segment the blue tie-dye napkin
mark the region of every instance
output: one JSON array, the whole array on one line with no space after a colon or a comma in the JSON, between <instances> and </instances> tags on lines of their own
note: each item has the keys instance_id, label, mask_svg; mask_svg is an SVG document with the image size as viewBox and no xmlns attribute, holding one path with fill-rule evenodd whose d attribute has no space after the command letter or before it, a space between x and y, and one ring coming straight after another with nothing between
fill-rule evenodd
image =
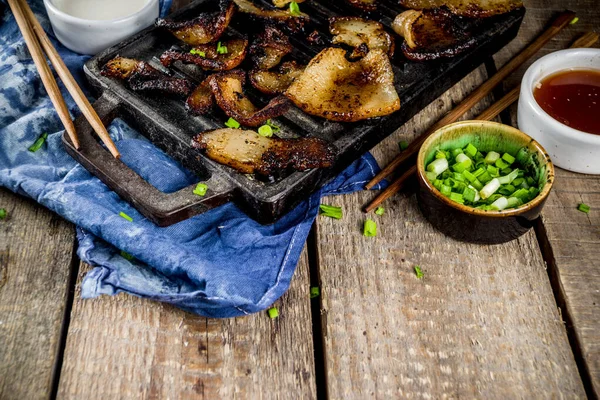
<instances>
[{"instance_id":1,"label":"blue tie-dye napkin","mask_svg":"<svg viewBox=\"0 0 600 400\"><path fill-rule=\"evenodd\" d=\"M169 303L200 315L212 317L234 317L259 311L268 307L287 290L311 225L317 215L321 195L346 193L361 189L379 168L370 155L364 156L333 181L275 224L263 226L250 219L231 203L172 226L161 229L146 219L66 154L60 139L62 126L42 85L11 12L5 6L0 27L0 184L19 194L30 197L77 225L78 254L81 259L95 267L83 280L82 295L87 298L122 292ZM192 184L197 179L119 119L108 128L125 163L162 191L171 192ZM85 87L82 65L89 58L69 51L54 41L65 62L81 85ZM51 30L41 1L36 0L29 3L52 38ZM31 152L27 149L43 131L49 133L48 139L39 151ZM79 113L65 91L65 98L73 115ZM165 0L161 4L162 16L169 9L170 0ZM134 218L132 223L119 216L120 211Z\"/></svg>"}]
</instances>

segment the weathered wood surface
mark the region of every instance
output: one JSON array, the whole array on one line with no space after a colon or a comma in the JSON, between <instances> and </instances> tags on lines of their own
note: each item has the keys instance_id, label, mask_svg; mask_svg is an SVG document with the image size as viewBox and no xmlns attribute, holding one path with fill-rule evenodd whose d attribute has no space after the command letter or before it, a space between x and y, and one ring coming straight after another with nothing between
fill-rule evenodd
<instances>
[{"instance_id":1,"label":"weathered wood surface","mask_svg":"<svg viewBox=\"0 0 600 400\"><path fill-rule=\"evenodd\" d=\"M0 208L6 208L9 214L8 218L0 221L0 399L44 399L50 396L54 370L58 357L61 330L65 309L74 238L74 231L72 225L31 201L0 188Z\"/></svg>"},{"instance_id":2,"label":"weathered wood surface","mask_svg":"<svg viewBox=\"0 0 600 400\"><path fill-rule=\"evenodd\" d=\"M117 398L140 399L204 399L231 398L248 399L275 398L286 399L290 396L306 399L316 398L316 394L307 256L304 251L291 288L276 304L280 312L280 317L271 321L265 312L242 318L224 320L208 319L192 315L163 304L124 295L87 300L80 299L78 284L71 316L71 321L58 395L61 399L111 399ZM90 268L83 264L79 281Z\"/></svg>"},{"instance_id":3,"label":"weathered wood surface","mask_svg":"<svg viewBox=\"0 0 600 400\"><path fill-rule=\"evenodd\" d=\"M359 210L372 195L364 192L348 196L328 198L326 202L344 207L345 216L342 221L320 218L317 224L318 263L322 289L325 352L328 392L330 398L474 398L583 398L585 394L561 318L558 311L534 232L506 245L490 246L469 245L451 240L431 227L419 212L414 195L398 194L388 201L384 217L369 216L379 222L378 238L365 238L360 230L365 217ZM375 156L381 161L390 159L390 150L399 139L411 139L427 127L456 100L486 77L480 68L401 129L386 143L373 149ZM422 281L417 279L413 267L419 264L426 275Z\"/></svg>"}]
</instances>

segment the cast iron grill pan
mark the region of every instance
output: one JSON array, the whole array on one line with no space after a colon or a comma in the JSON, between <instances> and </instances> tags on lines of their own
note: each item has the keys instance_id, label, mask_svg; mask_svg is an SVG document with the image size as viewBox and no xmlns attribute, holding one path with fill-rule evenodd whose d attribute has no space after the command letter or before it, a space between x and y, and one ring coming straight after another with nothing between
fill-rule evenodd
<instances>
[{"instance_id":1,"label":"cast iron grill pan","mask_svg":"<svg viewBox=\"0 0 600 400\"><path fill-rule=\"evenodd\" d=\"M355 160L389 135L514 38L518 32L524 13L523 9L486 20L486 28L477 38L477 44L472 50L448 60L421 63L411 62L403 58L399 46L402 39L397 36L397 51L392 61L395 74L395 85L401 100L401 110L385 117L353 123L338 123L307 115L295 107L274 122L281 127L281 137L317 137L334 144L338 151L336 162L331 168L292 173L272 182L259 181L211 160L191 148L191 139L199 132L222 127L227 118L222 111L215 109L210 115L192 116L186 111L184 100L153 94L142 94L131 91L124 83L101 75L100 70L106 62L118 55L147 61L166 72L157 59L165 50L183 45L169 33L161 29L151 28L102 52L87 62L84 71L95 92L100 95L94 106L104 123L108 124L116 118L121 118L136 128L152 142L208 184L209 190L205 198L194 195L192 186L170 194L159 191L118 160L114 159L96 140L87 121L81 116L75 121L81 142L81 150L75 150L66 134L63 139L68 151L75 159L149 219L161 226L168 226L231 200L251 217L263 224L273 223L325 184ZM302 10L311 16L311 24L306 29L306 34L291 37L294 48L291 57L305 64L323 48L309 46L302 38L315 29L330 38L327 19L331 16L359 15L355 10L332 1L313 1L302 3ZM389 28L395 16L404 10L393 0L383 0L377 14L370 15ZM198 0L170 17L180 20L190 19L203 12L212 10L215 2L211 0ZM173 75L188 78L198 83L207 75L197 67L175 63L170 70ZM254 26L238 13L229 29L233 36ZM268 99L248 84L244 87L248 95L258 105L266 103Z\"/></svg>"}]
</instances>

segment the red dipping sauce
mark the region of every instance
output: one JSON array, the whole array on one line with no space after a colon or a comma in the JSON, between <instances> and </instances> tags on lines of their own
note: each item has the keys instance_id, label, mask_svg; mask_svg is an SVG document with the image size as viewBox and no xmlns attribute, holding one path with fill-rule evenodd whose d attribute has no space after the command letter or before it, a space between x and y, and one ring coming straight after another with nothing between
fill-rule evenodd
<instances>
[{"instance_id":1,"label":"red dipping sauce","mask_svg":"<svg viewBox=\"0 0 600 400\"><path fill-rule=\"evenodd\" d=\"M534 98L543 110L558 121L574 129L593 134L600 135L600 70L568 70L555 73L543 79L540 85L534 89Z\"/></svg>"}]
</instances>

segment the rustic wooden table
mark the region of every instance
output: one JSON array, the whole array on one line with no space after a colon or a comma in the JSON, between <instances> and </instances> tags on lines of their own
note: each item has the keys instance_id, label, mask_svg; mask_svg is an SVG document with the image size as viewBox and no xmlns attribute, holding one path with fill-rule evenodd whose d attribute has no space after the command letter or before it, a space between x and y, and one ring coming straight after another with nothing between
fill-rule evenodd
<instances>
[{"instance_id":1,"label":"rustic wooden table","mask_svg":"<svg viewBox=\"0 0 600 400\"><path fill-rule=\"evenodd\" d=\"M394 196L386 205L386 214L378 219L380 234L377 238L363 238L361 206L374 195L367 192L329 198L324 202L345 207L344 220L318 218L288 293L276 303L282 316L272 321L263 313L231 320L206 319L185 313L169 306L124 295L82 301L79 294L81 279L91 268L77 259L74 226L27 199L0 189L0 206L7 209L11 218L0 222L0 399L72 398L85 399L144 398L152 399L183 398L468 398L598 398L600 389L600 178L558 170L558 179L537 228L514 242L495 246L464 245L441 235L424 220L410 191ZM552 15L566 7L578 12L580 20L552 40L537 56L565 47L581 33L600 27L600 6L597 1L526 0L528 11L518 38L406 124L372 151L383 165L397 154L399 140L412 140L539 34ZM505 82L505 91L517 85L526 65ZM309 300L309 286L321 286L321 298ZM493 101L492 95L470 112L472 117ZM591 205L591 214L580 213L576 208L581 201ZM502 116L504 122L515 124L514 109ZM425 275L423 280L416 279L413 267L420 264Z\"/></svg>"}]
</instances>

